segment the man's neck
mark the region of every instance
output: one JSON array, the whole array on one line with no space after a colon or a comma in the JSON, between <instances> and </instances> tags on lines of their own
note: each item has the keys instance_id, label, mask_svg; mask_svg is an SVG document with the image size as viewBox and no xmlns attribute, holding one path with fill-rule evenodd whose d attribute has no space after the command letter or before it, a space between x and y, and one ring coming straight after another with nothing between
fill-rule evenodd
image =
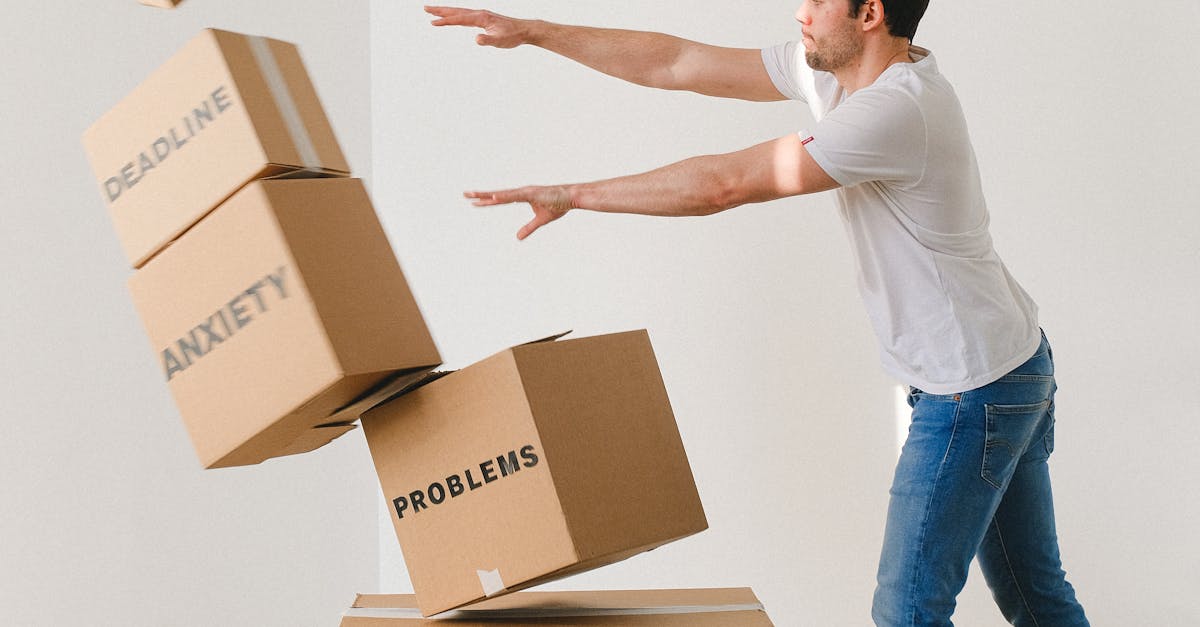
<instances>
[{"instance_id":1,"label":"man's neck","mask_svg":"<svg viewBox=\"0 0 1200 627\"><path fill-rule=\"evenodd\" d=\"M832 72L839 84L849 94L874 83L887 68L897 63L909 63L913 61L910 52L910 42L905 39L888 37L882 40L867 42L862 54L849 64Z\"/></svg>"}]
</instances>

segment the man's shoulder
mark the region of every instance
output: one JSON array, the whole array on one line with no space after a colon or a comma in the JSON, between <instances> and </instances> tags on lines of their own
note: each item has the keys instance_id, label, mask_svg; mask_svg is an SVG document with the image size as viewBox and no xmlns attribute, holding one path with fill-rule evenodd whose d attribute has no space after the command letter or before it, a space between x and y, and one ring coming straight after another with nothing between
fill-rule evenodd
<instances>
[{"instance_id":1,"label":"man's shoulder","mask_svg":"<svg viewBox=\"0 0 1200 627\"><path fill-rule=\"evenodd\" d=\"M891 106L911 106L923 111L941 106L949 102L957 102L957 97L949 83L937 70L930 57L914 63L901 63L891 66L875 82L856 93L873 100L886 102Z\"/></svg>"},{"instance_id":2,"label":"man's shoulder","mask_svg":"<svg viewBox=\"0 0 1200 627\"><path fill-rule=\"evenodd\" d=\"M879 80L853 93L847 98L847 102L855 102L868 108L884 108L890 111L910 111L918 114L923 107L920 96L921 90L920 86L912 81L900 76L893 75L888 80Z\"/></svg>"}]
</instances>

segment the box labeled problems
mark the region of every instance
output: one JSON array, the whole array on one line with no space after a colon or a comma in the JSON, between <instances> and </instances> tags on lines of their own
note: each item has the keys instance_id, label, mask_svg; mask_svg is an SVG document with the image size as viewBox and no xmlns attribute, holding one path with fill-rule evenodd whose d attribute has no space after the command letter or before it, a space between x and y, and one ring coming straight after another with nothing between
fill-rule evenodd
<instances>
[{"instance_id":1,"label":"box labeled problems","mask_svg":"<svg viewBox=\"0 0 1200 627\"><path fill-rule=\"evenodd\" d=\"M380 405L362 415L362 424L422 613L428 615L612 563L706 529L707 523L651 344L645 330L577 339L537 342L511 348Z\"/></svg>"}]
</instances>

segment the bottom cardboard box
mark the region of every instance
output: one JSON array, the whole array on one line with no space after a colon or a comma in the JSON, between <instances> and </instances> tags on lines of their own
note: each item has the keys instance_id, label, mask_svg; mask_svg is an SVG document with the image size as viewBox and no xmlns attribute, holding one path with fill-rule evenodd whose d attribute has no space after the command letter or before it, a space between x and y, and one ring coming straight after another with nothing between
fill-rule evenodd
<instances>
[{"instance_id":1,"label":"bottom cardboard box","mask_svg":"<svg viewBox=\"0 0 1200 627\"><path fill-rule=\"evenodd\" d=\"M556 626L607 625L701 627L770 627L774 625L750 588L564 592L519 592L485 601L467 608L444 613L435 618L423 618L418 610L415 595L359 595L352 607L344 613L340 627L390 627L443 624L459 627L488 627L525 625Z\"/></svg>"}]
</instances>

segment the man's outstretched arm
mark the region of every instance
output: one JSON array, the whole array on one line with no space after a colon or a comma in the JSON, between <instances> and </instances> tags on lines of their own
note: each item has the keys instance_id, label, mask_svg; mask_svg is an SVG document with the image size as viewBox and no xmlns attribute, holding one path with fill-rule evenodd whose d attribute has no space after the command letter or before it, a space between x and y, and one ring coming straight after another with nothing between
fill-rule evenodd
<instances>
[{"instance_id":1,"label":"man's outstretched arm","mask_svg":"<svg viewBox=\"0 0 1200 627\"><path fill-rule=\"evenodd\" d=\"M785 100L772 82L763 65L760 50L717 47L659 33L563 25L537 20L514 19L484 10L428 6L424 10L438 18L431 23L436 26L464 26L484 29L475 39L479 45L509 48L529 44L544 48L604 73L639 85L671 90L685 90L707 95L757 101Z\"/></svg>"},{"instance_id":2,"label":"man's outstretched arm","mask_svg":"<svg viewBox=\"0 0 1200 627\"><path fill-rule=\"evenodd\" d=\"M810 156L798 135L792 134L733 153L695 157L644 173L588 183L551 186L529 186L508 190L485 192L474 191L463 194L479 207L522 202L529 204L535 215L517 234L518 239L524 239L539 228L575 209L660 216L697 216L714 214L741 205L833 189L839 186Z\"/></svg>"}]
</instances>

